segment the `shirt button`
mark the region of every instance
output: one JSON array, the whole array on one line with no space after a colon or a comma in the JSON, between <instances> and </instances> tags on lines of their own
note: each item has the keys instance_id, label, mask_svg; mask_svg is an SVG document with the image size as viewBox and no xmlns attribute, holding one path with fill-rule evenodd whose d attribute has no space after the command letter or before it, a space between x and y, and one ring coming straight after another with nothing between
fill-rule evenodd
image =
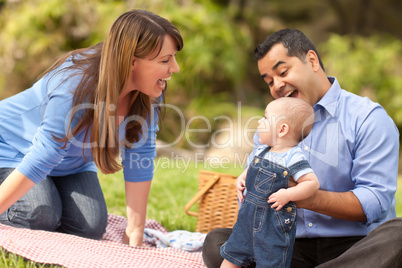
<instances>
[{"instance_id":1,"label":"shirt button","mask_svg":"<svg viewBox=\"0 0 402 268\"><path fill-rule=\"evenodd\" d=\"M259 161L258 157L257 160L256 158L254 162L257 164Z\"/></svg>"},{"instance_id":2,"label":"shirt button","mask_svg":"<svg viewBox=\"0 0 402 268\"><path fill-rule=\"evenodd\" d=\"M310 228L313 226L313 223L310 222L308 225Z\"/></svg>"},{"instance_id":3,"label":"shirt button","mask_svg":"<svg viewBox=\"0 0 402 268\"><path fill-rule=\"evenodd\" d=\"M308 145L307 147L306 145L304 148L305 151L308 151L309 149Z\"/></svg>"},{"instance_id":4,"label":"shirt button","mask_svg":"<svg viewBox=\"0 0 402 268\"><path fill-rule=\"evenodd\" d=\"M285 177L289 174L288 173L287 171L284 171L283 174Z\"/></svg>"},{"instance_id":5,"label":"shirt button","mask_svg":"<svg viewBox=\"0 0 402 268\"><path fill-rule=\"evenodd\" d=\"M290 208L289 206L287 209L288 212L291 212L292 210L291 206Z\"/></svg>"}]
</instances>

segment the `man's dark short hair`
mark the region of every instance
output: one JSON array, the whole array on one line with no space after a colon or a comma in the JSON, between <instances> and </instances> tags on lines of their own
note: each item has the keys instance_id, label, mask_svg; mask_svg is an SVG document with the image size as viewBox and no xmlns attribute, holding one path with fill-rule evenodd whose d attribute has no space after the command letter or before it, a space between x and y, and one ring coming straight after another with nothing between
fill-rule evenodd
<instances>
[{"instance_id":1,"label":"man's dark short hair","mask_svg":"<svg viewBox=\"0 0 402 268\"><path fill-rule=\"evenodd\" d=\"M254 52L254 57L256 61L260 60L262 58L269 52L274 45L282 43L286 49L288 56L293 57L298 57L305 64L305 57L309 50L313 51L317 54L321 68L325 71L323 64L315 46L310 39L306 36L300 31L295 29L282 29L270 35L260 44L256 48Z\"/></svg>"}]
</instances>

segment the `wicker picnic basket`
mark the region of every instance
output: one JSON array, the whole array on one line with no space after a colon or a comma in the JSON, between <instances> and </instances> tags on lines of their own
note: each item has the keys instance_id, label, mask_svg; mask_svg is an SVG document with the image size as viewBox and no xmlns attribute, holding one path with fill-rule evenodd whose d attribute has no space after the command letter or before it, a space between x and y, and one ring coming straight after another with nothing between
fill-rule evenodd
<instances>
[{"instance_id":1,"label":"wicker picnic basket","mask_svg":"<svg viewBox=\"0 0 402 268\"><path fill-rule=\"evenodd\" d=\"M222 227L232 228L237 219L238 207L237 197L235 183L237 177L228 174L206 171L199 171L199 180L198 193L185 205L185 212L189 215L197 217L197 221L196 232L207 233L216 228L224 228ZM198 212L190 211L190 209L198 200Z\"/></svg>"}]
</instances>

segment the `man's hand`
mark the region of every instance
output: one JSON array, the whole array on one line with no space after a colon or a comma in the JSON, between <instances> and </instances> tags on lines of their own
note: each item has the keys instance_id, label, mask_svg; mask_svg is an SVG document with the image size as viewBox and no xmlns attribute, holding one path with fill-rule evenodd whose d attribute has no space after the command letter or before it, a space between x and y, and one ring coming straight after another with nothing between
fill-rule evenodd
<instances>
[{"instance_id":1,"label":"man's hand","mask_svg":"<svg viewBox=\"0 0 402 268\"><path fill-rule=\"evenodd\" d=\"M236 181L236 184L237 196L241 204L244 198L244 197L243 193L246 187L245 186L245 177L243 176L239 176Z\"/></svg>"},{"instance_id":2,"label":"man's hand","mask_svg":"<svg viewBox=\"0 0 402 268\"><path fill-rule=\"evenodd\" d=\"M301 208L311 210L322 214L341 219L355 221L366 222L367 220L366 216L359 201L355 195L351 191L347 192L333 192L327 191L319 190L308 198L299 201L295 201L296 208Z\"/></svg>"},{"instance_id":3,"label":"man's hand","mask_svg":"<svg viewBox=\"0 0 402 268\"><path fill-rule=\"evenodd\" d=\"M303 200L295 201L294 202L297 208L306 208L304 209L310 208L311 210L311 207L314 203L314 201L316 193L313 194L313 195ZM290 176L289 183L289 188L294 187L298 185L298 183L294 181L295 180L291 177Z\"/></svg>"},{"instance_id":4,"label":"man's hand","mask_svg":"<svg viewBox=\"0 0 402 268\"><path fill-rule=\"evenodd\" d=\"M297 185L297 182L294 181L293 177L290 177L289 182L289 187L293 187Z\"/></svg>"},{"instance_id":5,"label":"man's hand","mask_svg":"<svg viewBox=\"0 0 402 268\"><path fill-rule=\"evenodd\" d=\"M246 188L246 179L248 168L248 166L238 177L236 181L236 185L237 195L239 202L242 203L244 198L244 197L243 193Z\"/></svg>"},{"instance_id":6,"label":"man's hand","mask_svg":"<svg viewBox=\"0 0 402 268\"><path fill-rule=\"evenodd\" d=\"M314 200L315 200L316 194L313 194L313 195L303 200L295 201L294 202L297 208L302 208L306 209L313 210L313 209L314 204L316 204Z\"/></svg>"}]
</instances>

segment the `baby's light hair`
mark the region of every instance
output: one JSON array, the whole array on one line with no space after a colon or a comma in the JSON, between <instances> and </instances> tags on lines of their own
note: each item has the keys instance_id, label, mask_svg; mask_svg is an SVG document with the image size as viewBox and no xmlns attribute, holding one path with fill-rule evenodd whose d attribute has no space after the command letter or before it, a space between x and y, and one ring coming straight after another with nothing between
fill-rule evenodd
<instances>
[{"instance_id":1,"label":"baby's light hair","mask_svg":"<svg viewBox=\"0 0 402 268\"><path fill-rule=\"evenodd\" d=\"M281 111L283 111L280 115L283 120L288 123L290 129L298 140L299 142L309 135L313 125L315 118L314 111L311 105L305 101L301 99L289 97L282 97L271 102L269 105L274 105L280 108Z\"/></svg>"}]
</instances>

